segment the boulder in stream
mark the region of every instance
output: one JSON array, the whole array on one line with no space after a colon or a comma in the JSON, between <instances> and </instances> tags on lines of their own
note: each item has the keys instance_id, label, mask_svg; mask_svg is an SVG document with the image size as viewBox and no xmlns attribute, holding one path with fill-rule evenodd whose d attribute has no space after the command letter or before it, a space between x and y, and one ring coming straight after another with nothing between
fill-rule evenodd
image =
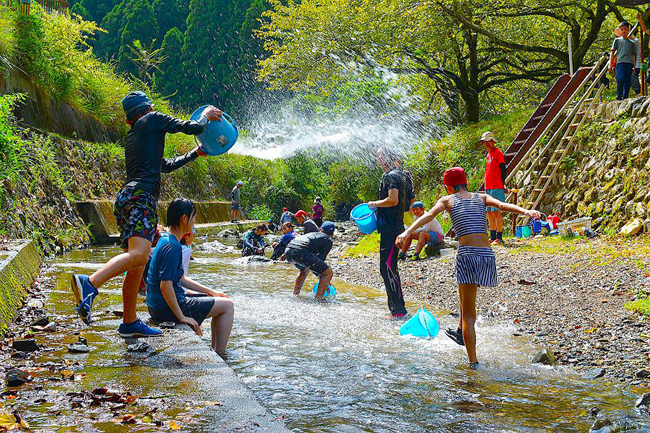
<instances>
[{"instance_id":1,"label":"boulder in stream","mask_svg":"<svg viewBox=\"0 0 650 433\"><path fill-rule=\"evenodd\" d=\"M40 348L33 339L24 339L22 340L15 340L12 344L12 348L17 351L22 352L34 352L39 350Z\"/></svg>"},{"instance_id":2,"label":"boulder in stream","mask_svg":"<svg viewBox=\"0 0 650 433\"><path fill-rule=\"evenodd\" d=\"M49 317L45 316L43 316L33 321L30 325L30 327L40 326L43 327L47 326L50 322Z\"/></svg>"},{"instance_id":3,"label":"boulder in stream","mask_svg":"<svg viewBox=\"0 0 650 433\"><path fill-rule=\"evenodd\" d=\"M650 393L645 393L640 397L638 398L636 402L635 407L639 409L643 407L648 408L650 408Z\"/></svg>"},{"instance_id":4,"label":"boulder in stream","mask_svg":"<svg viewBox=\"0 0 650 433\"><path fill-rule=\"evenodd\" d=\"M6 385L9 387L17 387L22 385L33 380L32 376L26 372L19 369L11 369L6 372Z\"/></svg>"},{"instance_id":5,"label":"boulder in stream","mask_svg":"<svg viewBox=\"0 0 650 433\"><path fill-rule=\"evenodd\" d=\"M552 366L556 364L556 359L552 350L546 348L537 353L532 360L532 363L547 365Z\"/></svg>"},{"instance_id":6,"label":"boulder in stream","mask_svg":"<svg viewBox=\"0 0 650 433\"><path fill-rule=\"evenodd\" d=\"M240 238L240 234L238 230L230 228L217 233L217 237L226 239L229 238Z\"/></svg>"}]
</instances>

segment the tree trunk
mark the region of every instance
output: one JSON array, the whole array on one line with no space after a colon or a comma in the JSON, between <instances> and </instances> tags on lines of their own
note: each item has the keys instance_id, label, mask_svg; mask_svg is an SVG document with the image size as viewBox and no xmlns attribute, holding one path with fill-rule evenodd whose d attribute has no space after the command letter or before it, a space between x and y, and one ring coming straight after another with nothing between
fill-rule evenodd
<instances>
[{"instance_id":1,"label":"tree trunk","mask_svg":"<svg viewBox=\"0 0 650 433\"><path fill-rule=\"evenodd\" d=\"M468 123L478 123L480 116L480 105L479 94L474 91L469 91L467 92L463 92L462 97L465 104L465 121Z\"/></svg>"}]
</instances>

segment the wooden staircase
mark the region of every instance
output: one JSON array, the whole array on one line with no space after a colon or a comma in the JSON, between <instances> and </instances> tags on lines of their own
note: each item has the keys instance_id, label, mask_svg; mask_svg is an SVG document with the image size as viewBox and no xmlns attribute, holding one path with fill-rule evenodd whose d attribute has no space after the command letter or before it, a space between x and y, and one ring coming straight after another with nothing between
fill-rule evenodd
<instances>
[{"instance_id":1,"label":"wooden staircase","mask_svg":"<svg viewBox=\"0 0 650 433\"><path fill-rule=\"evenodd\" d=\"M531 146L525 154L518 156L518 160L509 174L507 181L511 180L518 172L523 163L528 163L528 169L521 178L522 182L530 179L529 186L521 191L521 196L525 198L524 202L527 207L536 208L551 184L564 158L569 155L574 146L577 132L584 123L589 114L598 102L604 87L601 81L607 71L607 60L604 56L592 68L585 68L586 74L579 85L565 104L569 111L561 124L556 126L562 115L557 115L548 125L543 134ZM556 128L554 133L546 142L543 148L541 148L542 140L552 128ZM533 171L541 161L544 167L539 171L539 175L534 180Z\"/></svg>"}]
</instances>

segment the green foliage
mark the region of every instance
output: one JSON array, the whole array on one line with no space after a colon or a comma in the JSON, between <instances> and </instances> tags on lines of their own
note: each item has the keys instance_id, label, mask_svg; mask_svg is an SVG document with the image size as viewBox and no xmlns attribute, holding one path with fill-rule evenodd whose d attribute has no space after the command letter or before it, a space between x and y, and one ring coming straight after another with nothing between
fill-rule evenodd
<instances>
[{"instance_id":1,"label":"green foliage","mask_svg":"<svg viewBox=\"0 0 650 433\"><path fill-rule=\"evenodd\" d=\"M269 207L265 204L257 204L253 205L247 215L248 219L257 220L262 220L267 221L273 217L273 213Z\"/></svg>"},{"instance_id":2,"label":"green foliage","mask_svg":"<svg viewBox=\"0 0 650 433\"><path fill-rule=\"evenodd\" d=\"M376 232L371 234L360 237L358 244L351 247L345 252L345 256L350 257L355 257L362 256L366 257L378 253L380 248L380 235Z\"/></svg>"},{"instance_id":3,"label":"green foliage","mask_svg":"<svg viewBox=\"0 0 650 433\"><path fill-rule=\"evenodd\" d=\"M161 42L170 29L176 28L183 33L186 29L186 21L189 11L189 0L153 0L152 5L159 27L159 31L158 40Z\"/></svg>"},{"instance_id":4,"label":"green foliage","mask_svg":"<svg viewBox=\"0 0 650 433\"><path fill-rule=\"evenodd\" d=\"M24 97L20 94L0 95L0 179L14 175L19 170L21 161L25 151L25 147L12 124L13 117L12 110L15 104Z\"/></svg>"},{"instance_id":5,"label":"green foliage","mask_svg":"<svg viewBox=\"0 0 650 433\"><path fill-rule=\"evenodd\" d=\"M71 7L70 12L72 15L76 15L80 16L83 20L88 21L93 21L93 17L89 11L80 3L78 3Z\"/></svg>"},{"instance_id":6,"label":"green foliage","mask_svg":"<svg viewBox=\"0 0 650 433\"><path fill-rule=\"evenodd\" d=\"M131 51L129 48L137 39L143 46L150 47L159 33L159 28L157 20L152 7L148 0L134 0L126 15L122 20L125 18L125 24L120 36L120 46L117 57L121 70L135 74L137 71L131 61Z\"/></svg>"},{"instance_id":7,"label":"green foliage","mask_svg":"<svg viewBox=\"0 0 650 433\"><path fill-rule=\"evenodd\" d=\"M630 303L626 304L626 308L632 311L635 311L646 316L650 317L650 296L646 296L635 301Z\"/></svg>"},{"instance_id":8,"label":"green foliage","mask_svg":"<svg viewBox=\"0 0 650 433\"><path fill-rule=\"evenodd\" d=\"M571 34L574 50L573 59L576 66L589 64L611 45L611 29L620 11L607 0L595 0L587 3L552 0L541 3L532 0L495 2L444 0L433 2L417 2L398 0L306 0L298 1L271 0L272 9L268 11L260 33L270 57L261 61L259 77L274 88L324 95L338 92L344 83L380 77L396 84L407 85L416 97L410 102L421 111L446 111L453 121L477 122L486 111L492 114L517 107L545 92L539 82L547 82L566 70L570 61L565 49L567 32Z\"/></svg>"},{"instance_id":9,"label":"green foliage","mask_svg":"<svg viewBox=\"0 0 650 433\"><path fill-rule=\"evenodd\" d=\"M162 53L166 59L160 66L161 74L156 78L157 90L163 95L167 97L173 97L178 91L178 77L181 77L183 73L182 60L183 58L182 53L184 42L184 34L178 28L173 27L165 34L162 45Z\"/></svg>"}]
</instances>

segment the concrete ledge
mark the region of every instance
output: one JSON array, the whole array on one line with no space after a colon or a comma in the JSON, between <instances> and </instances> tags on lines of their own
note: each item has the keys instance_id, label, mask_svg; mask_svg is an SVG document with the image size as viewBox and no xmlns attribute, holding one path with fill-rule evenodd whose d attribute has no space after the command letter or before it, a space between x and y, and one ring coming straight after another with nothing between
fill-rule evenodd
<instances>
[{"instance_id":1,"label":"concrete ledge","mask_svg":"<svg viewBox=\"0 0 650 433\"><path fill-rule=\"evenodd\" d=\"M220 357L210 349L208 342L202 340L186 325L177 325L177 329L167 330L161 338L152 338L147 340L156 353L145 361L148 367L164 370L165 380L180 383L191 376L194 388L191 393L199 395L201 400L213 400L223 404L211 411L205 412L199 431L288 432L284 424L265 409L255 396Z\"/></svg>"},{"instance_id":2,"label":"concrete ledge","mask_svg":"<svg viewBox=\"0 0 650 433\"><path fill-rule=\"evenodd\" d=\"M0 337L4 334L8 326L14 319L17 311L22 305L27 295L27 290L38 276L41 261L41 257L37 250L33 241L26 241L7 245L8 251L0 251Z\"/></svg>"},{"instance_id":3,"label":"concrete ledge","mask_svg":"<svg viewBox=\"0 0 650 433\"><path fill-rule=\"evenodd\" d=\"M93 200L91 201L84 201L76 203L77 208L85 224L89 226L90 233L93 239L97 243L111 243L120 237L116 221L113 212L113 202L106 200ZM215 223L224 223L229 224L230 214L230 202L207 201L209 202L195 202L197 209L197 229L203 227L207 230L212 230ZM158 213L159 219L162 224L166 224L166 217L168 202L158 202ZM232 227L226 226L219 226L220 230L228 228L237 228L233 224ZM237 225L246 225L246 222ZM249 226L245 226L244 229L249 228Z\"/></svg>"}]
</instances>

